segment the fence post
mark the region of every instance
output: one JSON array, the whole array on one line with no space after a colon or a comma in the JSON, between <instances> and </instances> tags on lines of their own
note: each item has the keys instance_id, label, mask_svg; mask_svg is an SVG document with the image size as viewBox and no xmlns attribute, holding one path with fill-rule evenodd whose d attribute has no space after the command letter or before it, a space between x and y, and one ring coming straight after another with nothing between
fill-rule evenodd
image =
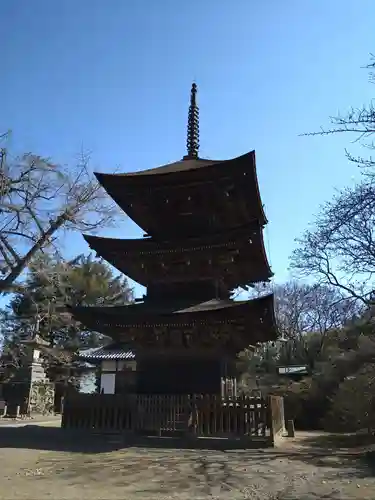
<instances>
[{"instance_id":1,"label":"fence post","mask_svg":"<svg viewBox=\"0 0 375 500\"><path fill-rule=\"evenodd\" d=\"M61 416L62 414L61 423L61 428L65 428L66 426L66 411L65 398L63 395L61 398Z\"/></svg>"},{"instance_id":2,"label":"fence post","mask_svg":"<svg viewBox=\"0 0 375 500\"><path fill-rule=\"evenodd\" d=\"M188 423L191 425L189 425L191 432L194 436L196 436L198 431L198 411L197 407L196 396L192 394L191 401L191 416L189 417L189 421L191 418L191 422Z\"/></svg>"},{"instance_id":3,"label":"fence post","mask_svg":"<svg viewBox=\"0 0 375 500\"><path fill-rule=\"evenodd\" d=\"M285 430L284 413L284 402L283 397L279 396L275 396L269 395L267 399L268 399L268 418L270 429L270 436L273 445L275 442L275 438L281 435L281 433Z\"/></svg>"}]
</instances>

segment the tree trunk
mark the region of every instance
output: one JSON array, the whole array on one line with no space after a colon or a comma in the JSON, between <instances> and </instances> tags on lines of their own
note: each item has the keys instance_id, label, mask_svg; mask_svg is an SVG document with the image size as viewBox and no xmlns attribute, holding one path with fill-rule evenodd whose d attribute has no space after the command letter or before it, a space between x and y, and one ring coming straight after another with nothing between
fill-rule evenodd
<instances>
[{"instance_id":1,"label":"tree trunk","mask_svg":"<svg viewBox=\"0 0 375 500\"><path fill-rule=\"evenodd\" d=\"M67 221L68 217L66 212L55 219L51 224L47 231L42 234L42 235L29 251L26 254L12 269L5 279L0 280L0 295L7 292L11 290L12 286L15 281L22 273L28 265L37 252L45 246L47 242L58 229Z\"/></svg>"}]
</instances>

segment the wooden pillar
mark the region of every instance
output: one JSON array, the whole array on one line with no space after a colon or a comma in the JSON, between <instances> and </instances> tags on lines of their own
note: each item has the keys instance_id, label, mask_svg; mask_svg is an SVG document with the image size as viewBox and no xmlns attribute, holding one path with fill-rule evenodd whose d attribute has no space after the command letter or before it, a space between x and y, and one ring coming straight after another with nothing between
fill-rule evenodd
<instances>
[{"instance_id":1,"label":"wooden pillar","mask_svg":"<svg viewBox=\"0 0 375 500\"><path fill-rule=\"evenodd\" d=\"M233 398L237 397L237 382L234 369L233 368L233 361L229 359L223 359L221 363L221 396L225 398Z\"/></svg>"}]
</instances>

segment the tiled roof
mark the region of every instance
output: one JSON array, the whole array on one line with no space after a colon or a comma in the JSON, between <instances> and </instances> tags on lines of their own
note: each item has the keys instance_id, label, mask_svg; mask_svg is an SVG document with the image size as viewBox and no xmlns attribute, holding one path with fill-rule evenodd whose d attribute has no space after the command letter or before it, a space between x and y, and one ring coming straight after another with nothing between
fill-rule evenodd
<instances>
[{"instance_id":1,"label":"tiled roof","mask_svg":"<svg viewBox=\"0 0 375 500\"><path fill-rule=\"evenodd\" d=\"M176 302L172 304L153 304L143 302L141 303L133 303L122 306L93 306L67 307L75 314L80 313L89 316L100 314L103 318L107 318L115 316L120 316L127 319L131 316L135 320L147 320L147 315L177 315L183 313L204 312L208 312L220 310L231 310L237 308L239 310L249 308L261 308L273 303L273 294L271 293L249 300L236 300L214 299L203 302L190 301L183 304ZM108 345L107 349L111 348Z\"/></svg>"},{"instance_id":2,"label":"tiled roof","mask_svg":"<svg viewBox=\"0 0 375 500\"><path fill-rule=\"evenodd\" d=\"M225 163L225 161L221 160L217 160L203 159L200 158L196 159L184 159L165 165L154 168L139 171L123 173L111 174L104 174L94 172L99 181L107 176L114 176L111 178L127 177L142 176L160 174L191 170L212 165L214 164Z\"/></svg>"},{"instance_id":3,"label":"tiled roof","mask_svg":"<svg viewBox=\"0 0 375 500\"><path fill-rule=\"evenodd\" d=\"M128 360L135 359L135 354L131 350L124 348L113 346L105 346L101 347L83 350L79 352L79 359L104 360L113 360L124 359Z\"/></svg>"}]
</instances>

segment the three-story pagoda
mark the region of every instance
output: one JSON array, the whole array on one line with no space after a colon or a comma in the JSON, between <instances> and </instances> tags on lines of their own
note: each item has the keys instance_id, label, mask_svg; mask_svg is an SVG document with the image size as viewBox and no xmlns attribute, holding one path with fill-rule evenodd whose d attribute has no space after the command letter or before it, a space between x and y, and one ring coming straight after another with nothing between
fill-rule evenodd
<instances>
[{"instance_id":1,"label":"three-story pagoda","mask_svg":"<svg viewBox=\"0 0 375 500\"><path fill-rule=\"evenodd\" d=\"M262 230L267 222L262 206L257 179L254 151L230 160L208 160L199 157L199 113L196 101L197 86L193 84L191 91L187 139L187 155L180 161L157 168L124 174L96 174L98 181L125 213L145 231L143 239L118 239L84 235L89 245L96 253L130 278L147 288L147 292L141 301L123 307L79 307L71 309L74 316L89 328L109 336L118 344L129 346L135 351L137 363L137 392L151 394L220 394L223 378L234 376L233 367L238 352L258 343L273 340L277 338L272 294L254 300L238 301L230 299L233 289L267 281L272 277L264 246Z\"/></svg>"}]
</instances>

